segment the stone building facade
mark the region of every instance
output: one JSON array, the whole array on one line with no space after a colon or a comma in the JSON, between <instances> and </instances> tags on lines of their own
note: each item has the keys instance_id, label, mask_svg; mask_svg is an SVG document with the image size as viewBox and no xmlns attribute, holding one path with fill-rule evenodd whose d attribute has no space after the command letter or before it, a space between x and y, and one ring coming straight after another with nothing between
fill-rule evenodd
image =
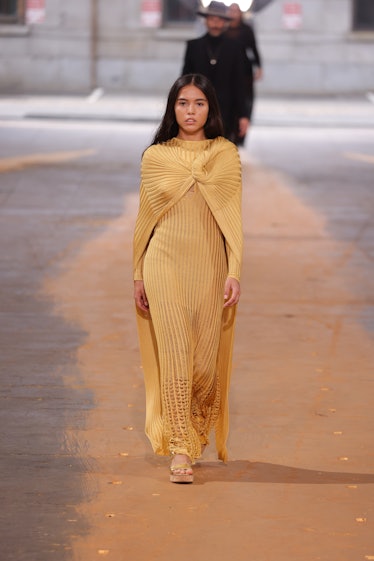
<instances>
[{"instance_id":1,"label":"stone building facade","mask_svg":"<svg viewBox=\"0 0 374 561\"><path fill-rule=\"evenodd\" d=\"M87 93L98 87L113 92L164 93L180 73L186 40L203 33L203 23L194 15L199 0L94 0L0 0L0 93ZM260 3L251 18L255 28L264 64L264 78L258 88L264 93L319 94L347 94L374 90L374 0L302 0L291 2L284 0L253 0Z\"/></svg>"}]
</instances>

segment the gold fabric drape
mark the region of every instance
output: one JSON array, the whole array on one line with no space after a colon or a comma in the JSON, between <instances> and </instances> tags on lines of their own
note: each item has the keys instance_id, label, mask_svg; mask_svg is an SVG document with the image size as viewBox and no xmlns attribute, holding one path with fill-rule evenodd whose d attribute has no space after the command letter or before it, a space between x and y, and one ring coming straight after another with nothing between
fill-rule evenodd
<instances>
[{"instance_id":1,"label":"gold fabric drape","mask_svg":"<svg viewBox=\"0 0 374 561\"><path fill-rule=\"evenodd\" d=\"M214 140L198 141L185 141L175 138L163 144L153 145L145 151L142 161L140 197L140 202L134 237L134 280L142 280L144 258L155 227L170 210L192 189L196 188L203 198L223 237L227 258L227 274L239 280L242 255L241 194L241 169L239 155L236 146L220 136ZM165 436L160 385L160 373L158 347L152 318L137 309L137 321L146 392L146 432L156 453L167 456L170 452L169 445ZM216 371L219 380L220 394L219 414L215 423L216 445L219 459L227 460L226 442L228 434L228 399L231 371L233 341L236 307L223 309L221 321Z\"/></svg>"}]
</instances>

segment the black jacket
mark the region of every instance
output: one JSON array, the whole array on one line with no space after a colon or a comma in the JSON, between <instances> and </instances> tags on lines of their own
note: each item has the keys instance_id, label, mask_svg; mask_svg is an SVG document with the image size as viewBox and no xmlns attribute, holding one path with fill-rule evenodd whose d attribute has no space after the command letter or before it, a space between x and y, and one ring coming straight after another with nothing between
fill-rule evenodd
<instances>
[{"instance_id":1,"label":"black jacket","mask_svg":"<svg viewBox=\"0 0 374 561\"><path fill-rule=\"evenodd\" d=\"M237 42L222 35L218 38L211 38L208 33L204 37L188 41L186 47L184 63L182 74L198 73L204 75L211 80L216 92L225 128L226 137L232 139L232 134L236 132L238 118L247 117L245 77L245 52ZM210 64L212 59L217 60L215 65Z\"/></svg>"}]
</instances>

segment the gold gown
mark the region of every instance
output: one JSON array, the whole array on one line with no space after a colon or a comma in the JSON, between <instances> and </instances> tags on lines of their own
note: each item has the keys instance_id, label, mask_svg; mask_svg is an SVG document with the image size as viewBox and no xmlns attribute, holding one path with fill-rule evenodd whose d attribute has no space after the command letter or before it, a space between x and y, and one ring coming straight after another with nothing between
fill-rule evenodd
<instances>
[{"instance_id":1,"label":"gold gown","mask_svg":"<svg viewBox=\"0 0 374 561\"><path fill-rule=\"evenodd\" d=\"M228 243L204 195L206 189L215 185L206 180L210 160L225 155L236 180L239 169L236 148L224 139L197 141L184 141L173 139L166 144L152 147L153 152L171 149L168 156L172 156L170 170L179 185L172 203L158 194L164 204L157 204L157 216L139 261L135 261L135 278L143 280L149 304L150 318L138 311L138 323L147 397L146 431L157 454L179 453L189 455L193 460L201 455L201 444L207 444L212 427L221 435L217 446L220 459L226 459L227 413L227 396L231 365L232 341L235 309L223 309L224 284L228 274L239 279L240 260ZM147 151L143 159L142 174L143 184L155 209L155 199L152 195L151 180L147 191L147 175L149 167L158 175L153 166L155 153L149 161ZM137 239L146 205L143 190L135 237ZM159 178L159 190L165 190L168 183Z\"/></svg>"}]
</instances>

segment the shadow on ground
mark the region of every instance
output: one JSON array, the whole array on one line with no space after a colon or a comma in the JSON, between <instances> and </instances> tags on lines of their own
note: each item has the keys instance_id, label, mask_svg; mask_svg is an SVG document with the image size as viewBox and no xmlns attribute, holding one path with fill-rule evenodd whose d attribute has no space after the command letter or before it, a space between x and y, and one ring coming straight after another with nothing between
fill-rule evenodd
<instances>
[{"instance_id":1,"label":"shadow on ground","mask_svg":"<svg viewBox=\"0 0 374 561\"><path fill-rule=\"evenodd\" d=\"M210 461L198 461L194 467L194 484L201 485L218 482L223 483L259 483L282 484L298 484L309 485L334 484L347 485L374 484L374 474L343 472L334 472L308 469L262 462L251 462L247 460L234 460L226 463ZM150 465L150 470L154 470L154 479L164 481L167 477L167 470L169 462L169 458L153 457L148 455L144 458L128 459L123 471L127 475L135 475L143 471L145 462Z\"/></svg>"}]
</instances>

